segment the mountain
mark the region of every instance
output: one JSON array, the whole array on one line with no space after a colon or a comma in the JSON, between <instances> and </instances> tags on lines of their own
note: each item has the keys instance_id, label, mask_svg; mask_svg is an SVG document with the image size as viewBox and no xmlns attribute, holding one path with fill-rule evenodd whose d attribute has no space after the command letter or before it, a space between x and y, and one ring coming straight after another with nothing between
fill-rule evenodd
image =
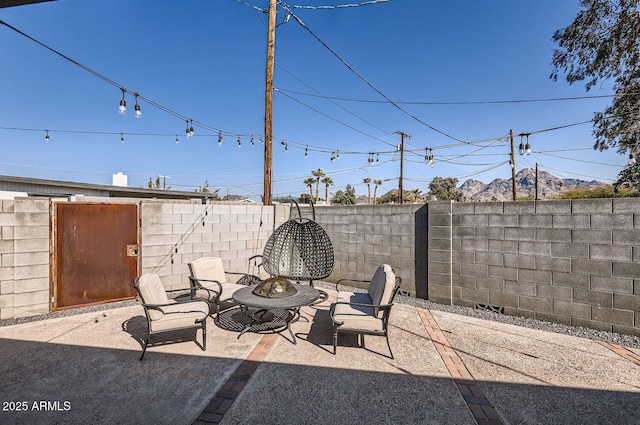
<instances>
[{"instance_id":1,"label":"mountain","mask_svg":"<svg viewBox=\"0 0 640 425\"><path fill-rule=\"evenodd\" d=\"M498 178L488 184L472 179L465 181L459 188L463 193L466 200L471 201L503 201L512 199L512 179L502 179ZM558 194L563 190L577 188L592 188L605 184L596 180L590 181L586 181L578 179L561 179L545 171L538 171L538 195L539 199L549 198ZM518 197L535 196L535 189L536 177L535 169L530 168L526 168L519 171L516 175L516 191Z\"/></svg>"}]
</instances>

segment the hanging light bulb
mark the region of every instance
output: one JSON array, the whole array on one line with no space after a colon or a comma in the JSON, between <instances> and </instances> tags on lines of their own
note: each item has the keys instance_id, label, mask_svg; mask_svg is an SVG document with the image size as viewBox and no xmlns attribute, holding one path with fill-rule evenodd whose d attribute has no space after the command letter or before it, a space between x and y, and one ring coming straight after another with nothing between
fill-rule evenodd
<instances>
[{"instance_id":1,"label":"hanging light bulb","mask_svg":"<svg viewBox=\"0 0 640 425\"><path fill-rule=\"evenodd\" d=\"M191 137L191 135L189 127L189 122L188 120L184 120L186 121L186 127L185 134L186 132L186 137L189 138Z\"/></svg>"},{"instance_id":2,"label":"hanging light bulb","mask_svg":"<svg viewBox=\"0 0 640 425\"><path fill-rule=\"evenodd\" d=\"M284 139L283 141L282 139L281 144L282 145L284 146L284 150L287 151L288 149L287 143Z\"/></svg>"},{"instance_id":3,"label":"hanging light bulb","mask_svg":"<svg viewBox=\"0 0 640 425\"><path fill-rule=\"evenodd\" d=\"M304 155L305 159L308 158L308 145L305 149L305 153Z\"/></svg>"},{"instance_id":4,"label":"hanging light bulb","mask_svg":"<svg viewBox=\"0 0 640 425\"><path fill-rule=\"evenodd\" d=\"M523 142L523 138L522 140L523 135L522 134L520 135L521 139L518 149L518 151L520 155L524 155L525 151L525 148Z\"/></svg>"},{"instance_id":5,"label":"hanging light bulb","mask_svg":"<svg viewBox=\"0 0 640 425\"><path fill-rule=\"evenodd\" d=\"M240 136L238 136L237 143L238 148L241 148L241 141Z\"/></svg>"},{"instance_id":6,"label":"hanging light bulb","mask_svg":"<svg viewBox=\"0 0 640 425\"><path fill-rule=\"evenodd\" d=\"M250 140L250 144L253 149L254 146L254 142L253 135Z\"/></svg>"},{"instance_id":7,"label":"hanging light bulb","mask_svg":"<svg viewBox=\"0 0 640 425\"><path fill-rule=\"evenodd\" d=\"M222 145L223 137L221 131L219 131L218 138L218 145L220 146Z\"/></svg>"},{"instance_id":8,"label":"hanging light bulb","mask_svg":"<svg viewBox=\"0 0 640 425\"><path fill-rule=\"evenodd\" d=\"M47 142L49 142L50 138L49 137L49 130L44 130L46 131L45 140Z\"/></svg>"},{"instance_id":9,"label":"hanging light bulb","mask_svg":"<svg viewBox=\"0 0 640 425\"><path fill-rule=\"evenodd\" d=\"M191 120L190 119L189 136L189 137L193 137L194 135L193 121Z\"/></svg>"},{"instance_id":10,"label":"hanging light bulb","mask_svg":"<svg viewBox=\"0 0 640 425\"><path fill-rule=\"evenodd\" d=\"M142 114L140 106L138 103L138 93L135 93L135 107L134 105L135 113L135 117L137 118L141 118L142 116Z\"/></svg>"},{"instance_id":11,"label":"hanging light bulb","mask_svg":"<svg viewBox=\"0 0 640 425\"><path fill-rule=\"evenodd\" d=\"M336 154L335 158L337 161L340 157L339 154L339 150L336 150Z\"/></svg>"},{"instance_id":12,"label":"hanging light bulb","mask_svg":"<svg viewBox=\"0 0 640 425\"><path fill-rule=\"evenodd\" d=\"M532 152L531 147L528 140L529 134L526 135L526 140L525 151L526 155L530 155Z\"/></svg>"},{"instance_id":13,"label":"hanging light bulb","mask_svg":"<svg viewBox=\"0 0 640 425\"><path fill-rule=\"evenodd\" d=\"M124 144L124 140L123 133L121 133L121 144Z\"/></svg>"},{"instance_id":14,"label":"hanging light bulb","mask_svg":"<svg viewBox=\"0 0 640 425\"><path fill-rule=\"evenodd\" d=\"M122 94L122 98L120 101L118 110L120 114L126 114L126 108L125 93L125 89L123 88L121 88Z\"/></svg>"},{"instance_id":15,"label":"hanging light bulb","mask_svg":"<svg viewBox=\"0 0 640 425\"><path fill-rule=\"evenodd\" d=\"M379 160L379 154L376 154L376 165L379 165L380 161Z\"/></svg>"},{"instance_id":16,"label":"hanging light bulb","mask_svg":"<svg viewBox=\"0 0 640 425\"><path fill-rule=\"evenodd\" d=\"M175 143L178 144L179 143L179 139L177 134L176 136Z\"/></svg>"}]
</instances>

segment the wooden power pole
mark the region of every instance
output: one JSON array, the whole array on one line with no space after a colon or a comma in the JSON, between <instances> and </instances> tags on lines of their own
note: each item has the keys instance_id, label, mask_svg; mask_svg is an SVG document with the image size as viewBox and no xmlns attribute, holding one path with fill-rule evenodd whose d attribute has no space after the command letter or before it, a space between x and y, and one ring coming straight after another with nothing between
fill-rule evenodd
<instances>
[{"instance_id":1,"label":"wooden power pole","mask_svg":"<svg viewBox=\"0 0 640 425\"><path fill-rule=\"evenodd\" d=\"M264 142L264 192L263 201L264 205L271 205L272 185L272 146L273 92L273 79L275 56L276 0L270 0L269 9L268 34L266 70L265 107Z\"/></svg>"},{"instance_id":2,"label":"wooden power pole","mask_svg":"<svg viewBox=\"0 0 640 425\"><path fill-rule=\"evenodd\" d=\"M510 130L511 153L511 160L512 182L512 190L513 194L512 195L513 201L516 201L517 196L516 195L516 183L515 156L514 135L513 130Z\"/></svg>"},{"instance_id":3,"label":"wooden power pole","mask_svg":"<svg viewBox=\"0 0 640 425\"><path fill-rule=\"evenodd\" d=\"M411 138L411 136L401 131L396 131L395 134L399 134L401 136L400 151L400 167L399 184L398 188L399 194L399 204L403 204L403 170L404 148L404 142L405 138Z\"/></svg>"}]
</instances>

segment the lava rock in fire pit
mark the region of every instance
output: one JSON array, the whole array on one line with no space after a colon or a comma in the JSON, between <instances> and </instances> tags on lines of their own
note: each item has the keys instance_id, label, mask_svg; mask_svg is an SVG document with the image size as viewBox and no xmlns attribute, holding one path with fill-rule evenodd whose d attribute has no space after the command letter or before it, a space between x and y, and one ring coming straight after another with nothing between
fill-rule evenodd
<instances>
[{"instance_id":1,"label":"lava rock in fire pit","mask_svg":"<svg viewBox=\"0 0 640 425\"><path fill-rule=\"evenodd\" d=\"M287 279L280 277L273 277L262 281L252 291L255 295L272 298L273 297L285 297L292 296L298 293L297 288Z\"/></svg>"}]
</instances>

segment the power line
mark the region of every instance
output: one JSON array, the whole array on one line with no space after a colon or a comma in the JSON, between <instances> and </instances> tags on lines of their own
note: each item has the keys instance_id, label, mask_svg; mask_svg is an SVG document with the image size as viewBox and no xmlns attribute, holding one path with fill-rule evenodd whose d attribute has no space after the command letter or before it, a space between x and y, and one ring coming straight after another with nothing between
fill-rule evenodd
<instances>
[{"instance_id":1,"label":"power line","mask_svg":"<svg viewBox=\"0 0 640 425\"><path fill-rule=\"evenodd\" d=\"M179 119L189 121L206 130L216 133L221 133L228 136L236 136L251 137L255 135L251 134L240 134L232 132L228 132L191 119L190 117L175 111L141 95L137 92L130 90L113 80L85 65L75 60L55 49L40 41L0 19L0 24L5 26L17 33L41 46L102 80L107 83L119 89L123 92L135 96L138 100L143 101L154 107Z\"/></svg>"},{"instance_id":2,"label":"power line","mask_svg":"<svg viewBox=\"0 0 640 425\"><path fill-rule=\"evenodd\" d=\"M281 2L282 7L289 12L291 16L321 44L355 75L377 93L383 97L386 101L413 119L432 130L446 137L463 143L468 143L434 127L413 115L396 103L387 96L350 65L318 36L297 16L293 12L290 7Z\"/></svg>"},{"instance_id":3,"label":"power line","mask_svg":"<svg viewBox=\"0 0 640 425\"><path fill-rule=\"evenodd\" d=\"M405 105L477 105L500 104L528 103L566 101L593 99L614 97L616 95L612 94L610 95L597 95L587 96L565 97L554 98L532 99L516 99L506 100L484 101L395 101L395 103ZM280 91L310 97L320 97L329 100L363 103L379 103L384 104L388 101L369 99L350 98L318 95L280 88L277 89ZM634 93L633 95L638 95Z\"/></svg>"},{"instance_id":4,"label":"power line","mask_svg":"<svg viewBox=\"0 0 640 425\"><path fill-rule=\"evenodd\" d=\"M358 7L372 5L387 2L391 0L370 0L372 1L367 1L359 3L346 4L338 5L316 6L311 5L307 6L304 5L288 6L292 9L311 9L315 10L326 9L338 9L345 8Z\"/></svg>"}]
</instances>

